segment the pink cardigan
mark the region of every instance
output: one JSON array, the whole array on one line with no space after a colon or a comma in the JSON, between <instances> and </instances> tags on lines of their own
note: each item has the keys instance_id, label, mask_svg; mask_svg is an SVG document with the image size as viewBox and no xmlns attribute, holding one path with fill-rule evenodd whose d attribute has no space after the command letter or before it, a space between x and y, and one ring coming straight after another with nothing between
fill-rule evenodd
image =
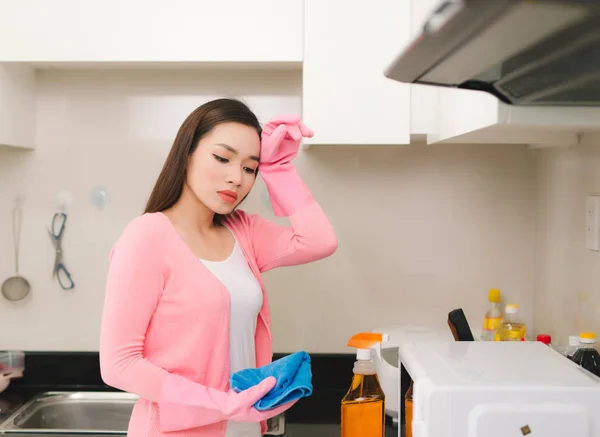
<instances>
[{"instance_id":1,"label":"pink cardigan","mask_svg":"<svg viewBox=\"0 0 600 437\"><path fill-rule=\"evenodd\" d=\"M130 421L128 435L134 437L166 435L159 428L157 403L160 397L162 383L168 372L180 375L194 382L224 391L229 390L229 295L222 283L203 266L180 237L168 218L163 213L147 213L133 220L126 228L112 251L103 313L100 346L100 361L102 377L108 385L140 396L140 401L136 404ZM289 217L291 226L281 226L258 216L239 211L234 212L225 223L235 235L263 291L263 305L259 314L255 336L257 368L272 361L271 320L267 296L261 274L276 267L297 265L325 258L337 249L337 240L329 220L317 203L311 203ZM174 436L222 437L225 433L225 421L167 435Z\"/></svg>"}]
</instances>

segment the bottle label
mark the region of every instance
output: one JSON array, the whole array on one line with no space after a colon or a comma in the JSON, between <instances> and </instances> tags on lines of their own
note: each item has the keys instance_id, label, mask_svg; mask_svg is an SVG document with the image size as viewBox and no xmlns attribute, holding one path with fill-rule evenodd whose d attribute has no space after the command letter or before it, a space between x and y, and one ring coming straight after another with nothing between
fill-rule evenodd
<instances>
[{"instance_id":1,"label":"bottle label","mask_svg":"<svg viewBox=\"0 0 600 437\"><path fill-rule=\"evenodd\" d=\"M491 318L485 317L484 320L483 326L483 330L488 331L495 331L498 327L502 320L503 319L499 317L495 318Z\"/></svg>"},{"instance_id":2,"label":"bottle label","mask_svg":"<svg viewBox=\"0 0 600 437\"><path fill-rule=\"evenodd\" d=\"M354 401L350 403L342 402L341 413L341 437L381 437L385 435L385 430L384 426L385 418L385 405L384 400L380 399L375 401Z\"/></svg>"}]
</instances>

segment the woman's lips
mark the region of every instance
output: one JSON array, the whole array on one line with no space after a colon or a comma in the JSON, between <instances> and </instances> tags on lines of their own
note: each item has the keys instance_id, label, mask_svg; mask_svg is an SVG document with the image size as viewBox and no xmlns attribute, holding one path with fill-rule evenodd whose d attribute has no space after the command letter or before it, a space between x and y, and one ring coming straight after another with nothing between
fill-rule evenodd
<instances>
[{"instance_id":1,"label":"woman's lips","mask_svg":"<svg viewBox=\"0 0 600 437\"><path fill-rule=\"evenodd\" d=\"M224 191L218 191L217 193L221 198L224 201L230 204L232 204L236 202L238 196L235 192L227 190L222 190Z\"/></svg>"}]
</instances>

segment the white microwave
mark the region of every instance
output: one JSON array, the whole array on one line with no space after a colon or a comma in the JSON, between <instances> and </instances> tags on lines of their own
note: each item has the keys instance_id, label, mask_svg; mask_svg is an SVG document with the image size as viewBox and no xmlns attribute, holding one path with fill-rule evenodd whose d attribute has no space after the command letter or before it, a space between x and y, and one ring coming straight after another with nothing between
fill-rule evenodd
<instances>
[{"instance_id":1,"label":"white microwave","mask_svg":"<svg viewBox=\"0 0 600 437\"><path fill-rule=\"evenodd\" d=\"M407 376L413 383L413 414L411 426L413 437L600 437L600 379L541 342L460 342L414 333L406 332L398 340L398 368L400 372L399 403L404 407L404 395L408 386ZM403 425L398 428L399 437L403 434Z\"/></svg>"}]
</instances>

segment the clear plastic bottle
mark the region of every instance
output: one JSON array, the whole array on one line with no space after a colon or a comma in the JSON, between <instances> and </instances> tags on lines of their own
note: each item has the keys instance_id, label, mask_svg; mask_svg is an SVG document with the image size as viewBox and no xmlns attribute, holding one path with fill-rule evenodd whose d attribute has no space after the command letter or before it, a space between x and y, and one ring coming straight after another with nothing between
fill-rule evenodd
<instances>
[{"instance_id":1,"label":"clear plastic bottle","mask_svg":"<svg viewBox=\"0 0 600 437\"><path fill-rule=\"evenodd\" d=\"M568 343L567 345L562 352L567 358L572 360L574 354L577 350L579 347L579 335L570 335L568 338Z\"/></svg>"},{"instance_id":2,"label":"clear plastic bottle","mask_svg":"<svg viewBox=\"0 0 600 437\"><path fill-rule=\"evenodd\" d=\"M595 334L591 332L580 332L580 346L574 354L571 360L579 365L594 374L600 377L600 354L596 348L596 341Z\"/></svg>"},{"instance_id":3,"label":"clear plastic bottle","mask_svg":"<svg viewBox=\"0 0 600 437\"><path fill-rule=\"evenodd\" d=\"M357 348L357 359L354 364L352 383L341 404L341 437L385 437L385 395L379 381L378 376L372 358L371 346L384 340L385 336L381 334L361 333L354 336L347 345Z\"/></svg>"},{"instance_id":4,"label":"clear plastic bottle","mask_svg":"<svg viewBox=\"0 0 600 437\"><path fill-rule=\"evenodd\" d=\"M500 341L525 341L526 335L526 325L519 320L518 305L514 304L507 304L505 308L504 320L499 326L495 336L495 340Z\"/></svg>"},{"instance_id":5,"label":"clear plastic bottle","mask_svg":"<svg viewBox=\"0 0 600 437\"><path fill-rule=\"evenodd\" d=\"M484 341L493 341L495 336L496 331L503 319L500 303L501 299L501 294L499 289L490 289L488 293L488 307L484 319L481 340Z\"/></svg>"}]
</instances>

